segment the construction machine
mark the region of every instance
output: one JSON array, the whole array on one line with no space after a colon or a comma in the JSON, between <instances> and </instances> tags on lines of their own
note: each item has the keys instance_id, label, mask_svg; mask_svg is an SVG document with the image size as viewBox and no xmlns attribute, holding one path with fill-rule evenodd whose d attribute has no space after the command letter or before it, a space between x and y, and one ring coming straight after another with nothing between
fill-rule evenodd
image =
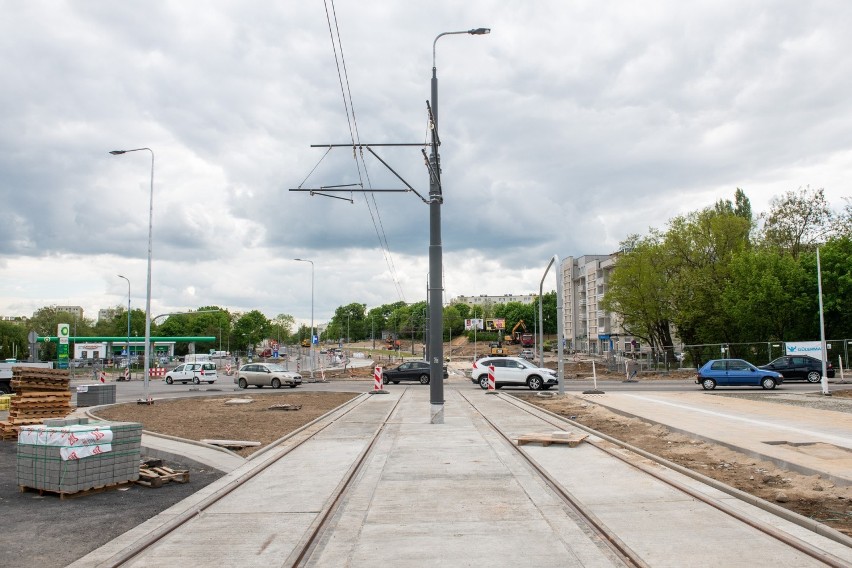
<instances>
[{"instance_id":1,"label":"construction machine","mask_svg":"<svg viewBox=\"0 0 852 568\"><path fill-rule=\"evenodd\" d=\"M524 320L520 319L512 329L509 335L505 336L504 340L509 343L514 344L521 344L525 347L532 346L533 340L533 335L529 333L525 324ZM523 329L523 333L517 330Z\"/></svg>"},{"instance_id":2,"label":"construction machine","mask_svg":"<svg viewBox=\"0 0 852 568\"><path fill-rule=\"evenodd\" d=\"M503 357L508 356L508 350L503 347L502 343L498 341L499 342L491 342L489 348L490 346L490 356L498 356Z\"/></svg>"}]
</instances>

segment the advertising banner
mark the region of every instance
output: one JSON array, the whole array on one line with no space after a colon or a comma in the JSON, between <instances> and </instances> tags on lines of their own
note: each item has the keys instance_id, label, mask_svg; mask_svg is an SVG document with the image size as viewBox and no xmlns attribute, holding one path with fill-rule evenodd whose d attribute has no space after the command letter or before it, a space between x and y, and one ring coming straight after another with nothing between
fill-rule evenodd
<instances>
[{"instance_id":1,"label":"advertising banner","mask_svg":"<svg viewBox=\"0 0 852 568\"><path fill-rule=\"evenodd\" d=\"M474 329L479 330L483 330L483 323L484 323L482 319L465 319L465 330L469 331Z\"/></svg>"},{"instance_id":2,"label":"advertising banner","mask_svg":"<svg viewBox=\"0 0 852 568\"><path fill-rule=\"evenodd\" d=\"M822 359L827 361L827 353L822 350L820 341L807 341L803 342L785 342L785 355L808 355L818 359L820 359L820 354L822 354Z\"/></svg>"}]
</instances>

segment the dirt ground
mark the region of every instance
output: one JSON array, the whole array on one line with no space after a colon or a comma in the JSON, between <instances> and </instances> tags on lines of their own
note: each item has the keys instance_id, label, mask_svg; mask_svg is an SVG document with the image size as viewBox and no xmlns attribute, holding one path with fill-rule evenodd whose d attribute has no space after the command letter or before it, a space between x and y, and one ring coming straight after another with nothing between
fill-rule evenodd
<instances>
[{"instance_id":1,"label":"dirt ground","mask_svg":"<svg viewBox=\"0 0 852 568\"><path fill-rule=\"evenodd\" d=\"M236 452L245 457L357 396L351 393L300 392L274 393L253 392L237 394L234 398L251 399L252 403L233 405L226 404L228 397L191 398L157 401L155 405L122 404L98 410L97 415L105 420L141 422L144 430L199 441L203 439L222 439L260 442L261 446L245 448ZM269 408L277 404L301 405L300 409L295 411L273 410Z\"/></svg>"},{"instance_id":2,"label":"dirt ground","mask_svg":"<svg viewBox=\"0 0 852 568\"><path fill-rule=\"evenodd\" d=\"M745 454L670 431L661 425L648 423L636 418L627 418L585 399L570 395L558 398L546 399L527 394L519 394L519 398L558 414L644 450L748 493L824 523L852 537L852 486L839 486L816 475L806 476L777 467L773 463L759 460ZM841 396L852 396L852 391L845 391Z\"/></svg>"}]
</instances>

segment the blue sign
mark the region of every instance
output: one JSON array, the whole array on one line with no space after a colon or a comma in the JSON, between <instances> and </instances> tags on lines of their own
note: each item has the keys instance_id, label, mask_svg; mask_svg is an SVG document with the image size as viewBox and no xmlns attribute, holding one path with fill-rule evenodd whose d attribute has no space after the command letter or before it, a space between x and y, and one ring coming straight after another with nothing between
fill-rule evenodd
<instances>
[{"instance_id":1,"label":"blue sign","mask_svg":"<svg viewBox=\"0 0 852 568\"><path fill-rule=\"evenodd\" d=\"M121 354L122 356L126 356L127 355L127 351L126 349L122 349Z\"/></svg>"},{"instance_id":2,"label":"blue sign","mask_svg":"<svg viewBox=\"0 0 852 568\"><path fill-rule=\"evenodd\" d=\"M314 345L318 345L318 337L317 335L313 335L312 338L312 342Z\"/></svg>"}]
</instances>

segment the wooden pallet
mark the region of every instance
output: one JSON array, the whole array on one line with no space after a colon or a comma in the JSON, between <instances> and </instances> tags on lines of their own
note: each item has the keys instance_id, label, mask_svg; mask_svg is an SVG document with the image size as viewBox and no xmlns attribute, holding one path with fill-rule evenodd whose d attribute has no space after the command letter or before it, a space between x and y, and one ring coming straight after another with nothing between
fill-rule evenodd
<instances>
[{"instance_id":1,"label":"wooden pallet","mask_svg":"<svg viewBox=\"0 0 852 568\"><path fill-rule=\"evenodd\" d=\"M89 489L71 492L65 491L60 491L36 488L19 485L19 492L23 493L29 491L36 492L41 496L45 494L57 495L62 500L80 497L131 486L133 481L126 481L124 482L116 483L95 487Z\"/></svg>"},{"instance_id":2,"label":"wooden pallet","mask_svg":"<svg viewBox=\"0 0 852 568\"><path fill-rule=\"evenodd\" d=\"M571 447L575 447L587 438L588 434L567 433L559 433L549 432L547 433L526 434L518 437L517 442L518 446L534 443L539 443L544 446L548 446L552 444L562 444Z\"/></svg>"},{"instance_id":3,"label":"wooden pallet","mask_svg":"<svg viewBox=\"0 0 852 568\"><path fill-rule=\"evenodd\" d=\"M137 484L152 488L157 488L169 482L185 483L189 482L189 470L174 470L166 466L150 467L143 465L140 468L140 478L136 482Z\"/></svg>"}]
</instances>

